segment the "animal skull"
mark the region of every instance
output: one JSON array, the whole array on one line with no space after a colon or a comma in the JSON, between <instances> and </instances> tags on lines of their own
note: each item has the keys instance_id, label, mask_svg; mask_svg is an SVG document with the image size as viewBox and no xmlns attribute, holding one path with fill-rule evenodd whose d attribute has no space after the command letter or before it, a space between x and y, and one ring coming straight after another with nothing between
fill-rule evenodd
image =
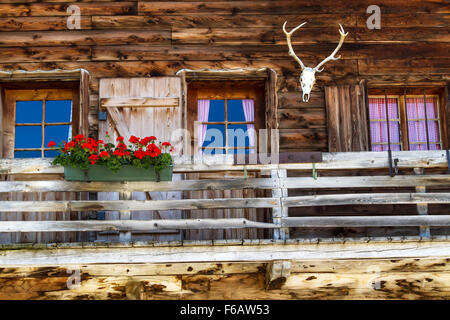
<instances>
[{"instance_id":1,"label":"animal skull","mask_svg":"<svg viewBox=\"0 0 450 320\"><path fill-rule=\"evenodd\" d=\"M331 55L325 59L314 68L309 67L305 67L301 60L295 53L292 47L291 40L291 35L297 30L307 22L305 22L296 27L289 32L287 32L285 28L287 21L283 25L283 30L286 35L288 47L289 47L289 55L293 57L297 61L301 67L302 71L300 78L300 82L303 94L302 98L305 103L309 101L311 91L315 83L315 73L324 71L321 68L325 63L331 60L339 60L341 56L335 57L335 55L339 50L343 43L345 38L349 34L344 32L342 25L340 25L339 34L340 32L340 40L338 45Z\"/></svg>"}]
</instances>

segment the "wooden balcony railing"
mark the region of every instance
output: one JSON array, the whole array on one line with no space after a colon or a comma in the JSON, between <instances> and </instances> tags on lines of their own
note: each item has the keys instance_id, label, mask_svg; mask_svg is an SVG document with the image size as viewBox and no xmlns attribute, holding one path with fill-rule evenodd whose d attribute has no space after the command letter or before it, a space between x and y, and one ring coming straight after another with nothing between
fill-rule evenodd
<instances>
[{"instance_id":1,"label":"wooden balcony railing","mask_svg":"<svg viewBox=\"0 0 450 320\"><path fill-rule=\"evenodd\" d=\"M0 212L41 212L120 211L128 213L134 210L182 210L248 208L272 208L272 222L253 221L241 218L217 219L126 220L40 221L0 221L0 232L57 232L80 231L120 231L123 241L130 241L130 232L177 229L273 228L273 239L285 239L289 237L289 228L296 227L308 228L319 227L394 227L417 226L422 228L450 226L450 215L427 215L423 209L422 214L377 216L327 216L289 217L288 208L298 207L349 205L413 204L419 207L425 204L450 204L450 193L444 189L450 186L450 176L449 172L427 175L397 175L393 177L388 175L389 162L387 152L360 152L356 153L323 153L323 161L314 165L319 172L339 170L385 170L386 174L355 176L325 176L314 179L311 175L303 177L287 177L287 171L311 172L313 165L308 163L233 165L232 157L177 158L173 172L184 173L211 171L262 170L270 173L271 178L232 178L201 180L185 180L169 182L71 182L62 180L0 181L0 193L11 192L119 192L126 195L132 192L255 189L272 189L271 197L257 198L188 199L174 200L113 200L109 201L89 200L48 201L0 201ZM445 151L417 151L392 152L393 158L397 159L398 170L419 168L448 169L448 161ZM0 175L35 175L62 174L63 168L52 166L47 159L1 159L0 164ZM298 196L288 196L288 189L338 189L347 193ZM416 192L355 193L351 191L360 188L400 188L415 187ZM425 193L425 187L440 187L444 192Z\"/></svg>"}]
</instances>

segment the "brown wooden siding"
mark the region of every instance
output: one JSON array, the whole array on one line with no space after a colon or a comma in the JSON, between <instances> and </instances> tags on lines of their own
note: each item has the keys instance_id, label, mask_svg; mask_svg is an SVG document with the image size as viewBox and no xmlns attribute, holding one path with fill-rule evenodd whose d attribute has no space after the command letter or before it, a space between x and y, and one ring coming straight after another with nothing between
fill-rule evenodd
<instances>
[{"instance_id":1,"label":"brown wooden siding","mask_svg":"<svg viewBox=\"0 0 450 320\"><path fill-rule=\"evenodd\" d=\"M8 0L0 5L0 70L40 70L85 68L91 75L90 93L91 99L89 130L92 136L97 134L98 83L100 78L174 75L179 69L269 67L277 72L278 109L281 151L327 150L328 146L324 100L324 85L334 82L357 82L366 78L368 85L394 82L406 84L433 83L443 86L449 77L450 63L448 56L450 45L449 26L450 10L445 1L393 0L381 1L381 30L370 30L365 26L368 15L365 10L373 1L313 1L218 1L202 2L180 1L86 1L75 3L81 8L81 30L66 30L67 7L71 4L63 1ZM309 103L302 102L298 83L299 69L294 60L288 56L286 42L281 27L286 19L290 28L304 21L309 22L293 36L293 47L307 65L315 65L332 52L338 40L338 23L342 23L349 35L341 50L342 60L330 62L317 77L318 81Z\"/></svg>"}]
</instances>

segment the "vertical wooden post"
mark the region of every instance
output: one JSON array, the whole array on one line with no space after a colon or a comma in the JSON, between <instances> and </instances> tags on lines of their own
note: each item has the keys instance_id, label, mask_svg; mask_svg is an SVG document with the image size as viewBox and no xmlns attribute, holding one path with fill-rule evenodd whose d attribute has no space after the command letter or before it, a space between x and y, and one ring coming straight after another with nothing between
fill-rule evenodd
<instances>
[{"instance_id":1,"label":"vertical wooden post","mask_svg":"<svg viewBox=\"0 0 450 320\"><path fill-rule=\"evenodd\" d=\"M288 196L288 189L279 187L272 189L272 197L280 198L280 206L272 209L273 223L281 225L281 219L284 217L288 217L288 207L283 207L281 199ZM289 228L280 228L278 229L273 229L273 240L285 240L289 238ZM277 179L287 178L287 169L282 169L280 170L272 170L271 177Z\"/></svg>"},{"instance_id":2,"label":"vertical wooden post","mask_svg":"<svg viewBox=\"0 0 450 320\"><path fill-rule=\"evenodd\" d=\"M119 239L120 242L131 242L131 231L128 231L124 232L120 232ZM132 192L128 191L124 191L126 192L119 192L119 200L131 200L132 198ZM125 211L121 211L119 212L120 218L120 220L131 220L131 213L130 209Z\"/></svg>"},{"instance_id":3,"label":"vertical wooden post","mask_svg":"<svg viewBox=\"0 0 450 320\"><path fill-rule=\"evenodd\" d=\"M420 215L427 215L428 213L428 204L426 203L420 203L416 205L417 207L417 213ZM423 237L427 238L431 237L430 232L430 228L421 226L420 229L420 236ZM426 191L426 187L424 186L416 186L415 191L419 193L425 193ZM423 175L425 169L421 168L414 168L414 173L417 175Z\"/></svg>"}]
</instances>

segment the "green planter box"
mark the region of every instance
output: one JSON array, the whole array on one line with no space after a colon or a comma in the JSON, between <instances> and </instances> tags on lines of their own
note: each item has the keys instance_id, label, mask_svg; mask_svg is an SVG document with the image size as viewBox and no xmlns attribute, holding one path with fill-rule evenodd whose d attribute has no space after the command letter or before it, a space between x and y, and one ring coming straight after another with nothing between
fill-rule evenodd
<instances>
[{"instance_id":1,"label":"green planter box","mask_svg":"<svg viewBox=\"0 0 450 320\"><path fill-rule=\"evenodd\" d=\"M158 172L152 167L148 169L139 168L129 165L124 166L116 173L112 172L108 167L99 165L93 165L87 170L83 170L79 168L68 167L64 167L65 179L69 181L172 181L172 176L173 166L168 167L163 169Z\"/></svg>"}]
</instances>

